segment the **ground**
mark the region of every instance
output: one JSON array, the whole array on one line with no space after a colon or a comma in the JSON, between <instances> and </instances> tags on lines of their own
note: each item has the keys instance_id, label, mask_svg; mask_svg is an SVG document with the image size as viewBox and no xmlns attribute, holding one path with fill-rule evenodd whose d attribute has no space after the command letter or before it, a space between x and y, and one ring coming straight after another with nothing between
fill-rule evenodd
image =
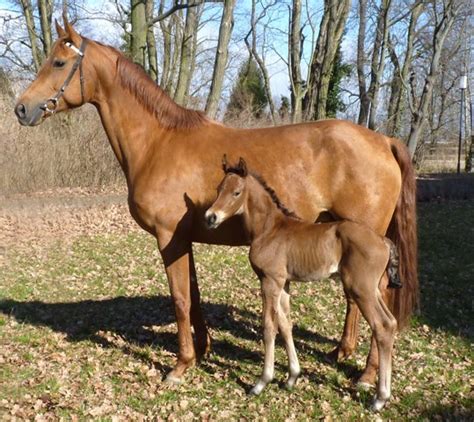
<instances>
[{"instance_id":1,"label":"ground","mask_svg":"<svg viewBox=\"0 0 474 422\"><path fill-rule=\"evenodd\" d=\"M259 285L247 262L246 249L195 245L195 252L203 305L213 339L213 351L207 359L189 372L183 386L164 385L163 377L173 364L177 350L176 326L163 267L153 239L138 228L128 215L123 193L95 193L72 190L33 196L3 198L0 213L0 413L3 419L72 420L146 420L365 420L472 420L474 416L473 386L474 259L472 249L474 202L466 201L419 204L421 305L409 328L397 336L393 366L393 397L387 408L376 416L367 409L374 392L360 392L353 385L363 366L368 348L368 330L364 323L357 353L346 362L336 365L327 361L326 354L334 348L341 332L345 307L339 282L334 281L292 285L292 311L296 344L303 372L295 389L289 392L280 387L286 372L286 358L282 346L278 347L275 382L257 398L248 396L247 392L259 375L262 367Z\"/></svg>"}]
</instances>

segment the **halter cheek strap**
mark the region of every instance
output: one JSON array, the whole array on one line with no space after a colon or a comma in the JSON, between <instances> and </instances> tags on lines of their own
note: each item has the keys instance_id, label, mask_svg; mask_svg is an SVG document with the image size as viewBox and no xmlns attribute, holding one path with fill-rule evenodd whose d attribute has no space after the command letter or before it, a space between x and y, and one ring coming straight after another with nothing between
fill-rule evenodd
<instances>
[{"instance_id":1,"label":"halter cheek strap","mask_svg":"<svg viewBox=\"0 0 474 422\"><path fill-rule=\"evenodd\" d=\"M80 76L81 99L84 103L84 79L83 75L82 62L87 43L87 39L82 39L80 48L79 49L70 42L66 42L65 45L76 53L77 57L66 79L61 87L56 94L56 95L48 99L40 108L42 110L46 113L53 114L55 113L59 100L60 100L78 68L79 68Z\"/></svg>"}]
</instances>

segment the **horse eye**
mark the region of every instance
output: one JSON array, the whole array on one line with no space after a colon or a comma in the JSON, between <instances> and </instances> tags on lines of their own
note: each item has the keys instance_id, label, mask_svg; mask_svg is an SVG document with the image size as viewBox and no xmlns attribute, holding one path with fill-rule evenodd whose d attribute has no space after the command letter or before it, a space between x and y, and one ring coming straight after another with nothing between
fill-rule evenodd
<instances>
[{"instance_id":1,"label":"horse eye","mask_svg":"<svg viewBox=\"0 0 474 422\"><path fill-rule=\"evenodd\" d=\"M56 60L53 61L53 67L57 68L61 68L64 67L64 66L66 62L61 60L56 59Z\"/></svg>"},{"instance_id":2,"label":"horse eye","mask_svg":"<svg viewBox=\"0 0 474 422\"><path fill-rule=\"evenodd\" d=\"M233 193L234 198L235 197L238 197L241 193L241 191L237 191Z\"/></svg>"}]
</instances>

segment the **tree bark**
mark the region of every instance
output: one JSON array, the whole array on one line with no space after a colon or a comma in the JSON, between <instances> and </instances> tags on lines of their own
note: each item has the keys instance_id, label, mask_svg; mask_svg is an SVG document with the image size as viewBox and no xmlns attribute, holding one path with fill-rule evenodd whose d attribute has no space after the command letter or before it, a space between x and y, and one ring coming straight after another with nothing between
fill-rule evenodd
<instances>
[{"instance_id":1,"label":"tree bark","mask_svg":"<svg viewBox=\"0 0 474 422\"><path fill-rule=\"evenodd\" d=\"M366 59L365 50L366 23L367 17L367 0L359 0L359 22L357 48L357 71L359 92L360 104L358 120L358 124L365 125L368 119L370 103L370 100L367 94L366 80L365 75L365 63Z\"/></svg>"},{"instance_id":2,"label":"tree bark","mask_svg":"<svg viewBox=\"0 0 474 422\"><path fill-rule=\"evenodd\" d=\"M147 42L147 37L148 29L146 15L146 0L131 0L131 58L133 62L140 65L145 69Z\"/></svg>"},{"instance_id":3,"label":"tree bark","mask_svg":"<svg viewBox=\"0 0 474 422\"><path fill-rule=\"evenodd\" d=\"M350 0L325 0L324 10L317 42L311 61L307 92L304 101L304 112L305 120L322 119L326 118L326 103L333 63L336 55L338 46L341 40L348 14L351 2Z\"/></svg>"},{"instance_id":4,"label":"tree bark","mask_svg":"<svg viewBox=\"0 0 474 422\"><path fill-rule=\"evenodd\" d=\"M186 102L192 75L191 76L191 71L194 59L198 25L199 21L198 16L198 8L194 7L186 9L186 19L182 41L181 48L181 53L178 78L174 99L177 103L184 106Z\"/></svg>"},{"instance_id":5,"label":"tree bark","mask_svg":"<svg viewBox=\"0 0 474 422\"><path fill-rule=\"evenodd\" d=\"M234 23L233 14L236 0L225 0L223 12L219 31L219 35L217 48L210 90L207 100L205 111L210 118L215 118L218 110L219 101L221 95L224 76L228 58L228 47L230 40Z\"/></svg>"},{"instance_id":6,"label":"tree bark","mask_svg":"<svg viewBox=\"0 0 474 422\"><path fill-rule=\"evenodd\" d=\"M38 0L38 6L40 19L40 23L42 35L43 48L44 56L46 57L50 55L52 44L52 33L51 29L52 15L53 0Z\"/></svg>"},{"instance_id":7,"label":"tree bark","mask_svg":"<svg viewBox=\"0 0 474 422\"><path fill-rule=\"evenodd\" d=\"M302 118L303 99L306 92L305 84L302 78L301 71L301 50L302 40L301 17L301 0L293 0L293 4L290 15L289 47L288 55L289 59L289 73L291 88L291 119L293 123L300 122Z\"/></svg>"},{"instance_id":8,"label":"tree bark","mask_svg":"<svg viewBox=\"0 0 474 422\"><path fill-rule=\"evenodd\" d=\"M383 75L385 60L385 55L388 33L388 14L391 3L391 0L382 0L377 23L376 33L374 47L371 64L371 81L369 86L368 95L370 102L370 106L368 122L368 127L373 130L376 129L376 120L378 104L378 100L381 80Z\"/></svg>"},{"instance_id":9,"label":"tree bark","mask_svg":"<svg viewBox=\"0 0 474 422\"><path fill-rule=\"evenodd\" d=\"M35 25L33 12L32 5L30 0L20 0L20 2L26 23L29 38L31 46L31 50L34 68L37 73L41 66L44 56L41 50L39 49L38 44L39 39L37 34Z\"/></svg>"},{"instance_id":10,"label":"tree bark","mask_svg":"<svg viewBox=\"0 0 474 422\"><path fill-rule=\"evenodd\" d=\"M149 23L153 20L154 0L146 0L145 11L146 14L147 28L146 42L148 59L148 73L154 81L158 82L158 66L157 55L156 40L154 32L154 27Z\"/></svg>"}]
</instances>

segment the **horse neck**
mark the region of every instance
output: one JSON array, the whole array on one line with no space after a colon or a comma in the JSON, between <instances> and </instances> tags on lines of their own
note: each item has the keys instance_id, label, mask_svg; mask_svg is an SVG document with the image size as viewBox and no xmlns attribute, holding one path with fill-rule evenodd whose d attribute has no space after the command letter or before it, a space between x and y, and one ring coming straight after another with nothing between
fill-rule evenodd
<instances>
[{"instance_id":1,"label":"horse neck","mask_svg":"<svg viewBox=\"0 0 474 422\"><path fill-rule=\"evenodd\" d=\"M247 195L247 201L243 216L246 229L250 236L251 240L253 240L274 230L277 225L287 217L281 212L273 201L269 194L264 188L253 176L249 175L247 185L248 192Z\"/></svg>"},{"instance_id":2,"label":"horse neck","mask_svg":"<svg viewBox=\"0 0 474 422\"><path fill-rule=\"evenodd\" d=\"M118 62L120 55L112 49L94 43L90 54L96 73L96 80L95 95L91 102L96 106L109 141L118 160L129 182L140 169L151 148L159 145L159 141L172 136L175 132L164 127L156 116L149 112L143 103L139 101L135 95L120 82L118 71Z\"/></svg>"}]
</instances>

